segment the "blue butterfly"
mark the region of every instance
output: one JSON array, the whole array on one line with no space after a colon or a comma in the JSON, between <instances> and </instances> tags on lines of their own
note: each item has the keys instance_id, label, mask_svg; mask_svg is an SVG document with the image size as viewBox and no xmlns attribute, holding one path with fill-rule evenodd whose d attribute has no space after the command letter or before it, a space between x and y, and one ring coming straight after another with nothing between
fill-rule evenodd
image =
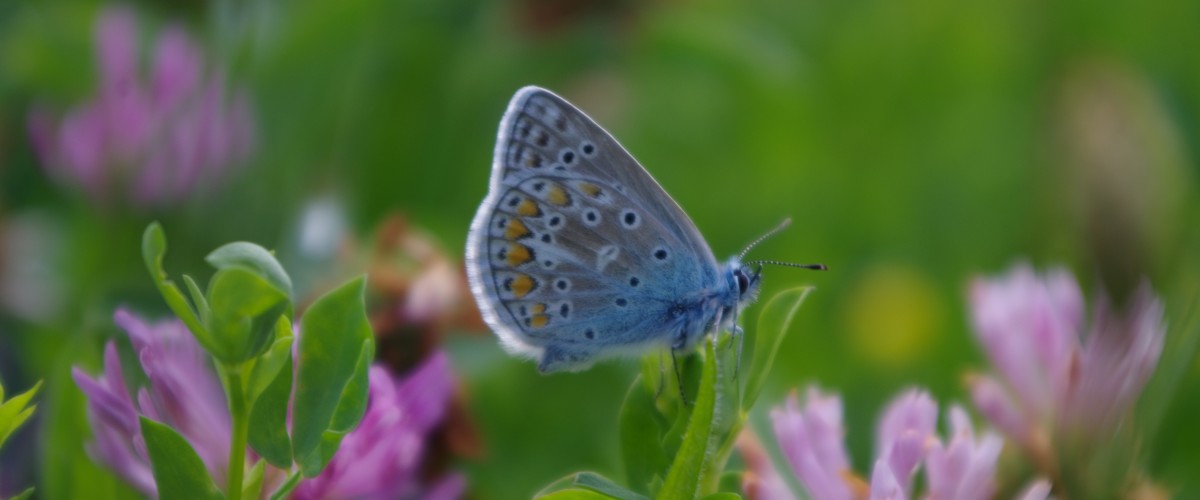
<instances>
[{"instance_id":1,"label":"blue butterfly","mask_svg":"<svg viewBox=\"0 0 1200 500\"><path fill-rule=\"evenodd\" d=\"M689 351L708 333L735 327L736 312L754 299L760 285L761 264L755 269L741 262L740 255L720 264L692 221L641 165L606 131L569 102L545 89L531 86L520 89L513 97L500 123L488 195L478 210L467 237L466 263L471 289L484 318L511 354L536 359L541 373L584 370L599 359L619 355L637 355L654 348L670 348L672 354Z\"/></svg>"}]
</instances>

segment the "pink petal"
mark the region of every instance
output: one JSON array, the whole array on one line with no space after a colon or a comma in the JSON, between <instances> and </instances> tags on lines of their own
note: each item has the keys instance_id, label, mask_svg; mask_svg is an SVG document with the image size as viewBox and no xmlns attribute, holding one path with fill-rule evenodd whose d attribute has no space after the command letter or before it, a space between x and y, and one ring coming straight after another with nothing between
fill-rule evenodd
<instances>
[{"instance_id":1,"label":"pink petal","mask_svg":"<svg viewBox=\"0 0 1200 500\"><path fill-rule=\"evenodd\" d=\"M151 72L152 90L155 103L160 110L168 112L175 109L181 104L183 99L193 94L200 82L201 72L201 53L190 37L180 27L174 26L166 29L159 37L155 50Z\"/></svg>"},{"instance_id":2,"label":"pink petal","mask_svg":"<svg viewBox=\"0 0 1200 500\"><path fill-rule=\"evenodd\" d=\"M1148 285L1143 284L1134 294L1127 309L1119 312L1113 311L1106 298L1099 299L1095 310L1093 326L1080 356L1079 380L1077 390L1070 398L1070 411L1066 425L1076 425L1091 433L1100 433L1117 425L1136 401L1156 367L1163 348L1165 333L1162 304L1153 294Z\"/></svg>"},{"instance_id":3,"label":"pink petal","mask_svg":"<svg viewBox=\"0 0 1200 500\"><path fill-rule=\"evenodd\" d=\"M1017 498L1020 500L1047 500L1050 496L1052 488L1050 482L1044 479L1039 479L1029 485Z\"/></svg>"},{"instance_id":4,"label":"pink petal","mask_svg":"<svg viewBox=\"0 0 1200 500\"><path fill-rule=\"evenodd\" d=\"M1033 431L1032 425L1016 406L1003 387L993 378L986 376L976 376L971 378L969 388L974 405L988 420L991 424L1011 438L1025 445L1030 445L1029 441Z\"/></svg>"},{"instance_id":5,"label":"pink petal","mask_svg":"<svg viewBox=\"0 0 1200 500\"><path fill-rule=\"evenodd\" d=\"M903 500L907 498L906 492L884 460L876 460L871 477L870 494L871 500Z\"/></svg>"},{"instance_id":6,"label":"pink petal","mask_svg":"<svg viewBox=\"0 0 1200 500\"><path fill-rule=\"evenodd\" d=\"M101 77L102 87L109 88L126 86L136 81L138 73L137 32L137 23L135 14L131 9L124 7L106 7L101 13L95 24L94 40Z\"/></svg>"}]
</instances>

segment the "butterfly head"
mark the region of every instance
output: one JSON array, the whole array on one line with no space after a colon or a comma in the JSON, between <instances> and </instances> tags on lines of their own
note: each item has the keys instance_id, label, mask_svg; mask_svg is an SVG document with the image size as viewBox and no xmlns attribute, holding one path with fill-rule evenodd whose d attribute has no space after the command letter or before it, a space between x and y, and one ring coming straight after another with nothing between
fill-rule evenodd
<instances>
[{"instance_id":1,"label":"butterfly head","mask_svg":"<svg viewBox=\"0 0 1200 500\"><path fill-rule=\"evenodd\" d=\"M759 291L761 283L761 278L762 264L743 264L737 258L729 260L728 268L730 288L736 292L737 303L741 306L747 305L755 299Z\"/></svg>"}]
</instances>

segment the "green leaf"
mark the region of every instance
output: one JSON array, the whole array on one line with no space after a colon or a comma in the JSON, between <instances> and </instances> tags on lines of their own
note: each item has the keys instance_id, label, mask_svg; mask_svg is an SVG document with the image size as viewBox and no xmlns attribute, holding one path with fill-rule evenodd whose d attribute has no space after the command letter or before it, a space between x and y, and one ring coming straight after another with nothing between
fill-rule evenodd
<instances>
[{"instance_id":1,"label":"green leaf","mask_svg":"<svg viewBox=\"0 0 1200 500\"><path fill-rule=\"evenodd\" d=\"M188 290L200 318L208 317L211 312L206 299L203 294L202 290L190 276L183 274L182 278Z\"/></svg>"},{"instance_id":2,"label":"green leaf","mask_svg":"<svg viewBox=\"0 0 1200 500\"><path fill-rule=\"evenodd\" d=\"M290 362L292 358L292 345L294 337L290 321L284 316L280 316L276 323L273 343L262 356L256 359L250 373L247 384L247 393L249 401L255 401L269 385L275 381L279 371L283 368L284 364Z\"/></svg>"},{"instance_id":3,"label":"green leaf","mask_svg":"<svg viewBox=\"0 0 1200 500\"><path fill-rule=\"evenodd\" d=\"M760 394L780 346L788 331L796 313L813 288L805 286L785 290L773 296L765 305L759 316L754 334L752 360L741 406L744 411L749 411Z\"/></svg>"},{"instance_id":4,"label":"green leaf","mask_svg":"<svg viewBox=\"0 0 1200 500\"><path fill-rule=\"evenodd\" d=\"M564 477L557 479L537 492L531 497L536 498L541 498L551 493L563 490L571 489L574 484L575 472Z\"/></svg>"},{"instance_id":5,"label":"green leaf","mask_svg":"<svg viewBox=\"0 0 1200 500\"><path fill-rule=\"evenodd\" d=\"M336 412L328 430L322 434L320 446L321 467L328 463L338 450L341 441L348 433L354 429L365 413L369 386L368 382L369 366L374 357L373 350L373 341L365 340L361 353L359 366L356 370L356 375L346 387Z\"/></svg>"},{"instance_id":6,"label":"green leaf","mask_svg":"<svg viewBox=\"0 0 1200 500\"><path fill-rule=\"evenodd\" d=\"M287 432L287 414L292 385L292 360L288 351L282 365L276 372L275 379L254 401L251 411L248 432L248 443L264 460L281 469L286 469L292 465L292 444ZM264 364L265 359L260 359L256 369ZM290 336L284 344L290 347Z\"/></svg>"},{"instance_id":7,"label":"green leaf","mask_svg":"<svg viewBox=\"0 0 1200 500\"><path fill-rule=\"evenodd\" d=\"M139 417L142 433L151 462L153 473L160 498L179 498L216 499L224 497L209 475L204 463L187 441L172 428L144 417Z\"/></svg>"},{"instance_id":8,"label":"green leaf","mask_svg":"<svg viewBox=\"0 0 1200 500\"><path fill-rule=\"evenodd\" d=\"M562 490L536 497L539 500L602 500L615 498L591 490L583 489L569 489Z\"/></svg>"},{"instance_id":9,"label":"green leaf","mask_svg":"<svg viewBox=\"0 0 1200 500\"><path fill-rule=\"evenodd\" d=\"M263 485L264 473L266 462L261 460L256 462L244 479L242 493L242 498L251 499L257 499L260 497Z\"/></svg>"},{"instance_id":10,"label":"green leaf","mask_svg":"<svg viewBox=\"0 0 1200 500\"><path fill-rule=\"evenodd\" d=\"M272 253L259 245L247 242L233 242L222 246L212 252L206 257L206 261L218 269L241 268L249 269L289 297L292 293L292 284L290 278L281 264L277 261Z\"/></svg>"},{"instance_id":11,"label":"green leaf","mask_svg":"<svg viewBox=\"0 0 1200 500\"><path fill-rule=\"evenodd\" d=\"M733 368L723 368L737 366L737 350L732 344L736 339L732 336L723 336L716 347L717 359L716 364L717 368L716 399L711 436L709 455L705 460L701 475L704 481L700 489L704 492L720 491L720 483L722 472L732 452L733 447L746 419L746 413L740 410L740 391L739 382L733 375Z\"/></svg>"},{"instance_id":12,"label":"green leaf","mask_svg":"<svg viewBox=\"0 0 1200 500\"><path fill-rule=\"evenodd\" d=\"M745 471L739 470L732 471L727 470L721 474L719 482L719 490L722 492L733 492L742 491L743 487Z\"/></svg>"},{"instance_id":13,"label":"green leaf","mask_svg":"<svg viewBox=\"0 0 1200 500\"><path fill-rule=\"evenodd\" d=\"M673 368L665 367L665 382L661 390L663 396L666 400L664 415L671 422L662 440L662 445L667 456L674 457L678 452L682 444L694 407L690 402L695 400L696 391L700 384L700 378L703 367L703 361L697 353L679 359L679 372L683 379L683 385L685 393L690 394L687 405L680 397L678 388L680 383Z\"/></svg>"},{"instance_id":14,"label":"green leaf","mask_svg":"<svg viewBox=\"0 0 1200 500\"><path fill-rule=\"evenodd\" d=\"M11 497L10 500L26 500L32 497L33 493L34 493L35 489L34 487L30 487L15 496Z\"/></svg>"},{"instance_id":15,"label":"green leaf","mask_svg":"<svg viewBox=\"0 0 1200 500\"><path fill-rule=\"evenodd\" d=\"M648 497L637 493L615 483L599 474L592 472L581 472L576 474L572 484L601 493L608 496L622 500L648 500Z\"/></svg>"},{"instance_id":16,"label":"green leaf","mask_svg":"<svg viewBox=\"0 0 1200 500\"><path fill-rule=\"evenodd\" d=\"M350 430L365 410L367 397L366 371L374 354L373 334L365 312L364 298L365 278L360 277L330 292L313 303L302 319L299 346L298 373L293 411L293 456L306 477L313 477L323 469L340 440L326 433L338 434Z\"/></svg>"},{"instance_id":17,"label":"green leaf","mask_svg":"<svg viewBox=\"0 0 1200 500\"><path fill-rule=\"evenodd\" d=\"M238 267L220 269L211 280L208 296L213 315L224 317L233 317L254 318L289 300L285 293L252 271ZM273 328L275 323L273 318L270 326Z\"/></svg>"},{"instance_id":18,"label":"green leaf","mask_svg":"<svg viewBox=\"0 0 1200 500\"><path fill-rule=\"evenodd\" d=\"M210 283L208 296L211 312L207 321L214 339L228 354L222 361L232 364L241 363L262 353L272 341L275 326L278 320L290 307L290 302L286 294L252 271L237 266L218 270Z\"/></svg>"},{"instance_id":19,"label":"green leaf","mask_svg":"<svg viewBox=\"0 0 1200 500\"><path fill-rule=\"evenodd\" d=\"M29 403L41 387L43 382L39 381L30 389L0 404L0 446L2 446L9 436L31 416L36 409L36 405L28 406ZM3 396L3 392L0 388L0 400Z\"/></svg>"},{"instance_id":20,"label":"green leaf","mask_svg":"<svg viewBox=\"0 0 1200 500\"><path fill-rule=\"evenodd\" d=\"M355 367L354 375L345 389L342 398L334 415L330 430L343 433L348 433L354 429L365 413L368 401L369 387L369 368L374 358L374 347L373 336L368 328L369 338L363 340L360 351L360 355Z\"/></svg>"},{"instance_id":21,"label":"green leaf","mask_svg":"<svg viewBox=\"0 0 1200 500\"><path fill-rule=\"evenodd\" d=\"M167 241L161 225L155 222L147 227L143 235L142 249L144 262L152 280L172 312L186 325L203 348L223 362L229 362L229 353L216 343L209 332L177 286L170 281L162 265L167 249Z\"/></svg>"},{"instance_id":22,"label":"green leaf","mask_svg":"<svg viewBox=\"0 0 1200 500\"><path fill-rule=\"evenodd\" d=\"M665 423L655 404L654 393L649 390L643 377L639 375L630 386L619 414L619 433L621 448L621 455L627 483L637 491L648 492L652 479L666 470L669 460L662 447L662 442Z\"/></svg>"},{"instance_id":23,"label":"green leaf","mask_svg":"<svg viewBox=\"0 0 1200 500\"><path fill-rule=\"evenodd\" d=\"M286 499L299 483L303 475L298 471L294 471L288 475L286 479L269 497L270 500L282 500Z\"/></svg>"},{"instance_id":24,"label":"green leaf","mask_svg":"<svg viewBox=\"0 0 1200 500\"><path fill-rule=\"evenodd\" d=\"M718 363L712 342L704 342L706 349L705 361L702 368L701 381L698 392L681 445L673 460L665 482L657 497L661 499L687 499L698 498L702 481L702 475L708 468L706 462L711 457L708 452L716 406L716 390Z\"/></svg>"}]
</instances>

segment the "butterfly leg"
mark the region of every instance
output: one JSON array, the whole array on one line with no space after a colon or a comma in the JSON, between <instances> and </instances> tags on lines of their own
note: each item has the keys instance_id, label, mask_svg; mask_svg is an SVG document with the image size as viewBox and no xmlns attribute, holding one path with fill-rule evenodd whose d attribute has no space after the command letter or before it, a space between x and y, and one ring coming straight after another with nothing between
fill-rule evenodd
<instances>
[{"instance_id":1,"label":"butterfly leg","mask_svg":"<svg viewBox=\"0 0 1200 500\"><path fill-rule=\"evenodd\" d=\"M545 349L537 367L540 373L545 374L562 371L579 371L589 368L594 362L594 352L589 349L574 349L560 345L548 345Z\"/></svg>"},{"instance_id":2,"label":"butterfly leg","mask_svg":"<svg viewBox=\"0 0 1200 500\"><path fill-rule=\"evenodd\" d=\"M684 406L690 406L685 393L682 376L676 356L676 349L671 348L670 351L672 362L677 382L680 398Z\"/></svg>"}]
</instances>

